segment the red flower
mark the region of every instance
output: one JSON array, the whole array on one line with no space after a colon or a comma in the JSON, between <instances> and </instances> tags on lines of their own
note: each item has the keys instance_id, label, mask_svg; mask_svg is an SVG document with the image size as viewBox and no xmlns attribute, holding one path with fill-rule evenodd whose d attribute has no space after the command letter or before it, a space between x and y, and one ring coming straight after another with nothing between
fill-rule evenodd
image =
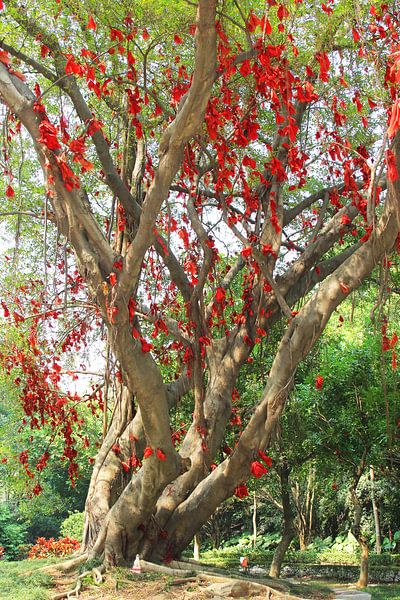
<instances>
[{"instance_id":1,"label":"red flower","mask_svg":"<svg viewBox=\"0 0 400 600\"><path fill-rule=\"evenodd\" d=\"M149 457L153 454L153 449L150 447L146 447L143 454L143 458L145 459Z\"/></svg>"},{"instance_id":2,"label":"red flower","mask_svg":"<svg viewBox=\"0 0 400 600\"><path fill-rule=\"evenodd\" d=\"M392 337L390 341L390 347L393 349L396 344L397 343L399 339L397 333L395 332Z\"/></svg>"},{"instance_id":3,"label":"red flower","mask_svg":"<svg viewBox=\"0 0 400 600\"><path fill-rule=\"evenodd\" d=\"M33 489L32 491L34 495L39 496L41 492L43 488L42 488L40 484L38 483Z\"/></svg>"},{"instance_id":4,"label":"red flower","mask_svg":"<svg viewBox=\"0 0 400 600\"><path fill-rule=\"evenodd\" d=\"M251 472L256 478L260 478L261 477L269 471L267 469L261 462L257 461L253 461L251 464Z\"/></svg>"},{"instance_id":5,"label":"red flower","mask_svg":"<svg viewBox=\"0 0 400 600\"><path fill-rule=\"evenodd\" d=\"M258 450L258 454L261 459L265 464L267 467L271 467L272 465L272 458L265 454L262 450Z\"/></svg>"},{"instance_id":6,"label":"red flower","mask_svg":"<svg viewBox=\"0 0 400 600\"><path fill-rule=\"evenodd\" d=\"M247 166L253 169L257 168L256 167L256 161L252 158L245 155L242 162L243 166Z\"/></svg>"},{"instance_id":7,"label":"red flower","mask_svg":"<svg viewBox=\"0 0 400 600\"><path fill-rule=\"evenodd\" d=\"M47 46L43 44L42 46L41 44L41 57L44 58L50 53L50 48Z\"/></svg>"},{"instance_id":8,"label":"red flower","mask_svg":"<svg viewBox=\"0 0 400 600\"><path fill-rule=\"evenodd\" d=\"M320 375L319 374L316 378L315 382L315 386L317 390L321 390L323 386L324 381L324 377L323 377Z\"/></svg>"},{"instance_id":9,"label":"red flower","mask_svg":"<svg viewBox=\"0 0 400 600\"><path fill-rule=\"evenodd\" d=\"M392 108L391 116L387 132L389 138L394 137L397 131L400 126L400 99L397 99L394 104Z\"/></svg>"},{"instance_id":10,"label":"red flower","mask_svg":"<svg viewBox=\"0 0 400 600\"><path fill-rule=\"evenodd\" d=\"M253 247L249 246L245 248L241 251L242 256L246 258L247 257L249 257L252 253L252 248Z\"/></svg>"},{"instance_id":11,"label":"red flower","mask_svg":"<svg viewBox=\"0 0 400 600\"><path fill-rule=\"evenodd\" d=\"M349 288L346 283L340 282L340 286L341 290L344 294L348 294L350 290L349 289Z\"/></svg>"},{"instance_id":12,"label":"red flower","mask_svg":"<svg viewBox=\"0 0 400 600\"><path fill-rule=\"evenodd\" d=\"M386 152L387 172L387 176L389 181L396 181L398 178L398 173L396 163L396 159L394 154L389 148Z\"/></svg>"},{"instance_id":13,"label":"red flower","mask_svg":"<svg viewBox=\"0 0 400 600\"><path fill-rule=\"evenodd\" d=\"M341 224L345 225L349 225L351 222L351 220L349 216L345 214L341 216Z\"/></svg>"},{"instance_id":14,"label":"red flower","mask_svg":"<svg viewBox=\"0 0 400 600\"><path fill-rule=\"evenodd\" d=\"M0 51L0 61L8 67L9 66L10 58L8 52L1 50Z\"/></svg>"},{"instance_id":15,"label":"red flower","mask_svg":"<svg viewBox=\"0 0 400 600\"><path fill-rule=\"evenodd\" d=\"M40 143L44 143L49 149L54 150L61 148L61 147L57 139L57 130L55 126L51 124L48 120L43 120L39 126L39 130L41 134L41 138L39 140Z\"/></svg>"},{"instance_id":16,"label":"red flower","mask_svg":"<svg viewBox=\"0 0 400 600\"><path fill-rule=\"evenodd\" d=\"M219 287L216 289L215 299L217 303L221 303L225 301L226 293L226 292L223 288Z\"/></svg>"},{"instance_id":17,"label":"red flower","mask_svg":"<svg viewBox=\"0 0 400 600\"><path fill-rule=\"evenodd\" d=\"M4 317L7 318L10 316L10 312L5 302L3 301L1 301L1 305L3 309L4 313Z\"/></svg>"},{"instance_id":18,"label":"red flower","mask_svg":"<svg viewBox=\"0 0 400 600\"><path fill-rule=\"evenodd\" d=\"M164 452L159 448L157 448L156 453L158 459L162 461L166 461L166 456Z\"/></svg>"},{"instance_id":19,"label":"red flower","mask_svg":"<svg viewBox=\"0 0 400 600\"><path fill-rule=\"evenodd\" d=\"M97 26L92 15L90 15L88 19L87 28L87 29L91 29L95 31L97 28Z\"/></svg>"},{"instance_id":20,"label":"red flower","mask_svg":"<svg viewBox=\"0 0 400 600\"><path fill-rule=\"evenodd\" d=\"M145 353L152 351L153 345L147 342L144 338L140 338L141 343L142 347L142 352Z\"/></svg>"},{"instance_id":21,"label":"red flower","mask_svg":"<svg viewBox=\"0 0 400 600\"><path fill-rule=\"evenodd\" d=\"M117 282L117 278L115 272L111 272L109 276L109 279L111 286L115 286L116 282Z\"/></svg>"},{"instance_id":22,"label":"red flower","mask_svg":"<svg viewBox=\"0 0 400 600\"><path fill-rule=\"evenodd\" d=\"M15 196L15 194L14 190L11 185L8 185L5 192L6 197L10 198Z\"/></svg>"},{"instance_id":23,"label":"red flower","mask_svg":"<svg viewBox=\"0 0 400 600\"><path fill-rule=\"evenodd\" d=\"M244 484L240 484L239 486L235 488L234 495L239 498L241 499L249 496L249 494L247 486Z\"/></svg>"}]
</instances>

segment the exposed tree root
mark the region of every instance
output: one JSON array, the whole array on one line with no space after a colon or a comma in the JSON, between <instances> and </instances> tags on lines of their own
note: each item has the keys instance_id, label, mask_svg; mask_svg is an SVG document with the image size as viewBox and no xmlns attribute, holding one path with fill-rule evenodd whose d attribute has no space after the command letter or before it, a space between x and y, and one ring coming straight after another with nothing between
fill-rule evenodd
<instances>
[{"instance_id":1,"label":"exposed tree root","mask_svg":"<svg viewBox=\"0 0 400 600\"><path fill-rule=\"evenodd\" d=\"M157 572L165 574L172 576L183 577L188 577L192 576L195 569L191 569L175 568L146 561L141 559L140 563L142 571L147 572Z\"/></svg>"},{"instance_id":2,"label":"exposed tree root","mask_svg":"<svg viewBox=\"0 0 400 600\"><path fill-rule=\"evenodd\" d=\"M84 572L78 576L75 587L71 590L67 590L63 592L57 594L53 596L52 600L61 600L65 598L77 598L80 594L82 587L82 582L85 577L92 574L95 583L99 584L103 582L103 576L102 574L106 568L102 567L96 567L90 570Z\"/></svg>"},{"instance_id":3,"label":"exposed tree root","mask_svg":"<svg viewBox=\"0 0 400 600\"><path fill-rule=\"evenodd\" d=\"M61 563L54 564L45 566L37 570L41 572L52 571L55 569L58 571L61 571L65 573L72 571L77 568L80 564L84 563L88 559L87 552L76 557L67 560Z\"/></svg>"}]
</instances>

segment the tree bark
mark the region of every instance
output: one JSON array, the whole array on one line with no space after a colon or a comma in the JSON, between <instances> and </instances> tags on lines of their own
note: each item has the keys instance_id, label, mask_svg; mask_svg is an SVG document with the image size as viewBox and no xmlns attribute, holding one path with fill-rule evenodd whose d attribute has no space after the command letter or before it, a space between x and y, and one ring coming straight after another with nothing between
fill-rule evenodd
<instances>
[{"instance_id":1,"label":"tree bark","mask_svg":"<svg viewBox=\"0 0 400 600\"><path fill-rule=\"evenodd\" d=\"M257 504L256 493L254 489L253 496L253 511L252 516L253 536L253 548L256 548L257 540Z\"/></svg>"},{"instance_id":2,"label":"tree bark","mask_svg":"<svg viewBox=\"0 0 400 600\"><path fill-rule=\"evenodd\" d=\"M380 524L379 511L375 496L375 478L374 467L370 466L371 495L371 499L375 529L375 550L377 554L381 554L382 549L381 542L381 531Z\"/></svg>"},{"instance_id":3,"label":"tree bark","mask_svg":"<svg viewBox=\"0 0 400 600\"><path fill-rule=\"evenodd\" d=\"M296 533L296 529L294 525L290 496L290 486L289 481L290 469L286 460L284 460L282 465L279 470L283 515L283 526L282 537L274 553L269 572L269 576L277 578L280 577L281 570L284 558L287 550Z\"/></svg>"},{"instance_id":4,"label":"tree bark","mask_svg":"<svg viewBox=\"0 0 400 600\"><path fill-rule=\"evenodd\" d=\"M315 492L315 467L310 465L309 473L307 479L306 492L302 491L298 481L293 488L292 492L294 499L297 513L296 524L299 540L300 550L306 550L310 539L313 525L314 498Z\"/></svg>"},{"instance_id":5,"label":"tree bark","mask_svg":"<svg viewBox=\"0 0 400 600\"><path fill-rule=\"evenodd\" d=\"M360 564L360 571L359 578L357 582L357 587L363 588L368 586L369 576L369 551L367 539L361 536L359 539L360 549L361 549Z\"/></svg>"},{"instance_id":6,"label":"tree bark","mask_svg":"<svg viewBox=\"0 0 400 600\"><path fill-rule=\"evenodd\" d=\"M366 538L361 529L361 521L363 512L363 508L357 493L357 489L360 479L364 472L365 466L365 462L369 449L365 447L359 463L355 471L350 492L354 511L354 517L352 527L352 533L359 543L360 549L360 572L357 587L366 587L368 584L368 559L369 551L367 538Z\"/></svg>"},{"instance_id":7,"label":"tree bark","mask_svg":"<svg viewBox=\"0 0 400 600\"><path fill-rule=\"evenodd\" d=\"M194 537L194 547L193 556L194 560L199 561L200 559L200 555L201 539L200 535L197 533Z\"/></svg>"}]
</instances>

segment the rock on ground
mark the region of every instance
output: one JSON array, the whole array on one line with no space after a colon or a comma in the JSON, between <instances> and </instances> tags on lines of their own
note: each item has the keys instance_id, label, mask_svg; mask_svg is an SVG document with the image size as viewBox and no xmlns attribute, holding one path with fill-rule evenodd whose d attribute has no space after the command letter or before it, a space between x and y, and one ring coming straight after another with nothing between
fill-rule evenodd
<instances>
[{"instance_id":1,"label":"rock on ground","mask_svg":"<svg viewBox=\"0 0 400 600\"><path fill-rule=\"evenodd\" d=\"M217 583L213 583L204 590L207 596L208 597L214 600L228 598L241 598L262 597L268 600L279 600L285 598L289 599L294 597L286 594L284 595L267 586L247 581L239 580L229 580L229 581Z\"/></svg>"},{"instance_id":2,"label":"rock on ground","mask_svg":"<svg viewBox=\"0 0 400 600\"><path fill-rule=\"evenodd\" d=\"M371 600L371 594L357 590L347 589L339 589L334 589L336 596L339 600Z\"/></svg>"}]
</instances>

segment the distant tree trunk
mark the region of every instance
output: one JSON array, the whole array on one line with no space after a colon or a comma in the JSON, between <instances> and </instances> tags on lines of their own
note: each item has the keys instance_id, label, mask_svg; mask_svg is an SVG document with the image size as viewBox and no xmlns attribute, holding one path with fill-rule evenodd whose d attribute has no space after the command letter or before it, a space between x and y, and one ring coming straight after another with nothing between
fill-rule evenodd
<instances>
[{"instance_id":1,"label":"distant tree trunk","mask_svg":"<svg viewBox=\"0 0 400 600\"><path fill-rule=\"evenodd\" d=\"M369 567L369 550L367 541L365 537L361 535L359 542L361 550L360 567L360 572L359 579L357 583L357 587L367 587L368 583L369 575L368 571Z\"/></svg>"},{"instance_id":2,"label":"distant tree trunk","mask_svg":"<svg viewBox=\"0 0 400 600\"><path fill-rule=\"evenodd\" d=\"M354 509L354 517L352 531L360 546L360 571L359 578L357 582L357 587L366 587L368 584L368 563L369 551L367 537L361 532L361 521L363 509L357 493L357 487L365 468L365 461L369 448L364 448L363 454L354 476L353 483L351 489L351 498Z\"/></svg>"},{"instance_id":3,"label":"distant tree trunk","mask_svg":"<svg viewBox=\"0 0 400 600\"><path fill-rule=\"evenodd\" d=\"M194 537L194 547L193 556L196 561L200 560L200 553L201 539L199 534L196 534Z\"/></svg>"},{"instance_id":4,"label":"distant tree trunk","mask_svg":"<svg viewBox=\"0 0 400 600\"><path fill-rule=\"evenodd\" d=\"M293 516L290 499L289 477L290 471L287 461L285 459L279 471L281 490L283 514L283 528L282 537L275 551L270 568L269 575L272 577L278 577L280 576L282 564L287 550L296 533L296 530L293 521Z\"/></svg>"},{"instance_id":5,"label":"distant tree trunk","mask_svg":"<svg viewBox=\"0 0 400 600\"><path fill-rule=\"evenodd\" d=\"M257 504L256 493L254 490L253 495L254 493L253 500L253 513L252 517L253 531L253 548L257 547L256 546L257 538Z\"/></svg>"},{"instance_id":6,"label":"distant tree trunk","mask_svg":"<svg viewBox=\"0 0 400 600\"><path fill-rule=\"evenodd\" d=\"M292 491L297 511L297 527L299 539L300 550L305 550L309 542L313 525L313 516L314 502L315 488L314 484L315 480L315 467L311 465L307 481L307 487L304 500L302 497L300 486L297 481Z\"/></svg>"},{"instance_id":7,"label":"distant tree trunk","mask_svg":"<svg viewBox=\"0 0 400 600\"><path fill-rule=\"evenodd\" d=\"M375 496L375 484L374 467L370 465L371 494L371 499L375 528L375 539L376 537L375 546L375 550L377 554L381 554L382 549L381 544L381 532L380 527L379 512Z\"/></svg>"}]
</instances>

